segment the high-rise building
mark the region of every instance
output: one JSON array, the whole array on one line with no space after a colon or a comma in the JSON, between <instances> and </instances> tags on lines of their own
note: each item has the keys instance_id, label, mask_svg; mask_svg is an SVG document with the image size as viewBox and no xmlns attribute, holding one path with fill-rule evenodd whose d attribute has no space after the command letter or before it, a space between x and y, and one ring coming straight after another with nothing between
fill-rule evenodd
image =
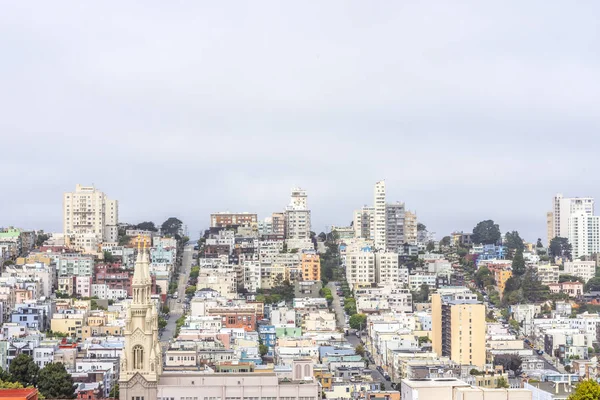
<instances>
[{"instance_id":1,"label":"high-rise building","mask_svg":"<svg viewBox=\"0 0 600 400\"><path fill-rule=\"evenodd\" d=\"M286 224L285 213L281 212L276 212L272 213L272 233L276 235L281 235L285 238L286 232Z\"/></svg>"},{"instance_id":2,"label":"high-rise building","mask_svg":"<svg viewBox=\"0 0 600 400\"><path fill-rule=\"evenodd\" d=\"M140 399L147 400L157 400L158 381L162 372L162 351L159 343L158 330L158 314L156 306L151 299L151 278L149 270L149 262L146 250L140 251L139 248L132 281L132 302L127 311L124 330L124 339L125 343L123 353L121 357L121 364L119 380L120 400Z\"/></svg>"},{"instance_id":3,"label":"high-rise building","mask_svg":"<svg viewBox=\"0 0 600 400\"><path fill-rule=\"evenodd\" d=\"M354 211L353 220L353 226L356 239L357 238L369 239L373 239L374 233L374 207L367 206L363 206L362 209L356 210Z\"/></svg>"},{"instance_id":4,"label":"high-rise building","mask_svg":"<svg viewBox=\"0 0 600 400\"><path fill-rule=\"evenodd\" d=\"M568 239L572 247L572 255L574 259L600 252L600 216L589 215L584 211L580 211L570 215Z\"/></svg>"},{"instance_id":5,"label":"high-rise building","mask_svg":"<svg viewBox=\"0 0 600 400\"><path fill-rule=\"evenodd\" d=\"M394 203L390 203L386 204L386 242L388 251L397 252L400 247L405 243L405 205L401 202Z\"/></svg>"},{"instance_id":6,"label":"high-rise building","mask_svg":"<svg viewBox=\"0 0 600 400\"><path fill-rule=\"evenodd\" d=\"M486 335L485 306L477 300L477 294L467 292L444 295L436 293L432 295L432 348L440 357L444 355L460 365L472 365L482 369L486 361Z\"/></svg>"},{"instance_id":7,"label":"high-rise building","mask_svg":"<svg viewBox=\"0 0 600 400\"><path fill-rule=\"evenodd\" d=\"M386 250L386 194L385 181L383 180L376 182L374 190L374 232L373 236L375 248L379 250Z\"/></svg>"},{"instance_id":8,"label":"high-rise building","mask_svg":"<svg viewBox=\"0 0 600 400\"><path fill-rule=\"evenodd\" d=\"M568 238L569 234L569 225L572 215L581 213L582 212L587 215L594 215L594 199L590 197L585 197L565 198L562 194L558 194L553 197L552 214L547 214L548 231L552 233L548 236L548 245L554 237L559 237Z\"/></svg>"},{"instance_id":9,"label":"high-rise building","mask_svg":"<svg viewBox=\"0 0 600 400\"><path fill-rule=\"evenodd\" d=\"M414 245L417 244L418 231L417 214L409 211L405 211L404 232L404 240L406 243Z\"/></svg>"},{"instance_id":10,"label":"high-rise building","mask_svg":"<svg viewBox=\"0 0 600 400\"><path fill-rule=\"evenodd\" d=\"M310 240L311 218L311 213L307 206L307 195L305 190L298 188L292 188L290 203L285 212L286 222L286 239L303 240Z\"/></svg>"},{"instance_id":11,"label":"high-rise building","mask_svg":"<svg viewBox=\"0 0 600 400\"><path fill-rule=\"evenodd\" d=\"M102 192L98 190L93 186L84 186L77 184L74 192L66 192L63 196L63 231L65 235L70 238L75 246L83 249L94 250L97 245L103 242L114 243L118 242L118 202L115 200L111 200Z\"/></svg>"}]
</instances>

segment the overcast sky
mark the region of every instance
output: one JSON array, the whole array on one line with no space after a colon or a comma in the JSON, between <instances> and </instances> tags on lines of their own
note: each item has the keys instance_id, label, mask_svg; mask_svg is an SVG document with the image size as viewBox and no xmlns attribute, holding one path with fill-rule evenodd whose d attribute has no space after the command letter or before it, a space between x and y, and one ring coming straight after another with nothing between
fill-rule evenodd
<instances>
[{"instance_id":1,"label":"overcast sky","mask_svg":"<svg viewBox=\"0 0 600 400\"><path fill-rule=\"evenodd\" d=\"M386 178L389 201L403 200L439 238L454 230L470 230L481 219L495 219L503 231L518 229L526 239L545 238L545 216L554 194L600 197L599 173L600 123L600 4L596 1L473 1L363 1L241 2L159 1L129 2L88 2L74 1L2 2L0 14L0 87L1 177L0 225L62 231L62 192L74 190L76 183L92 184L120 202L120 222L161 221L172 215L180 217L193 233L207 226L210 211L258 211L260 218L286 207L291 186L307 188L315 232L323 231L328 224L348 225L354 209L373 202L373 182Z\"/></svg>"}]
</instances>

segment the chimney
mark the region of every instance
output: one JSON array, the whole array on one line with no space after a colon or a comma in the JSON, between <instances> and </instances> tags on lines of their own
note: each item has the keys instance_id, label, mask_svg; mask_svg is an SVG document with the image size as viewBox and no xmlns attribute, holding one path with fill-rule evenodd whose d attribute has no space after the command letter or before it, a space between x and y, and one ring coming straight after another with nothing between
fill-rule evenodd
<instances>
[{"instance_id":1,"label":"chimney","mask_svg":"<svg viewBox=\"0 0 600 400\"><path fill-rule=\"evenodd\" d=\"M559 384L559 382L555 382L555 394L558 394Z\"/></svg>"}]
</instances>

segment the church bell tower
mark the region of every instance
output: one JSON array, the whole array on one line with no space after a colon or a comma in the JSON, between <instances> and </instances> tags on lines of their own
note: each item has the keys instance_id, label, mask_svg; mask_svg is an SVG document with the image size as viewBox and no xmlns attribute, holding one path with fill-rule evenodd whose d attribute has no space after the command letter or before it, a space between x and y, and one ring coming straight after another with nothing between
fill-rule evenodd
<instances>
[{"instance_id":1,"label":"church bell tower","mask_svg":"<svg viewBox=\"0 0 600 400\"><path fill-rule=\"evenodd\" d=\"M125 343L121 361L119 384L120 400L157 400L157 385L162 369L162 354L158 334L158 313L155 305L151 298L151 280L148 257L145 244L141 250L138 242L138 250L132 283L132 290L133 300L126 312L126 316L124 332Z\"/></svg>"}]
</instances>

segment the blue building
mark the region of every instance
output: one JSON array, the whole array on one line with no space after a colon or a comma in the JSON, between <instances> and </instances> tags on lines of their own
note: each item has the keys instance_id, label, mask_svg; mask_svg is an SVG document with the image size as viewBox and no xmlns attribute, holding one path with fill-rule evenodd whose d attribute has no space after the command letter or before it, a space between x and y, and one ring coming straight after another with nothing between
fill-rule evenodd
<instances>
[{"instance_id":1,"label":"blue building","mask_svg":"<svg viewBox=\"0 0 600 400\"><path fill-rule=\"evenodd\" d=\"M267 354L269 356L273 356L273 351L275 347L276 343L276 331L274 325L259 325L258 330L259 337L262 342L262 344L267 346L269 350Z\"/></svg>"},{"instance_id":2,"label":"blue building","mask_svg":"<svg viewBox=\"0 0 600 400\"><path fill-rule=\"evenodd\" d=\"M11 321L25 327L42 331L49 329L50 325L50 321L52 317L49 304L44 304L27 303L23 304L16 304L11 316Z\"/></svg>"}]
</instances>

